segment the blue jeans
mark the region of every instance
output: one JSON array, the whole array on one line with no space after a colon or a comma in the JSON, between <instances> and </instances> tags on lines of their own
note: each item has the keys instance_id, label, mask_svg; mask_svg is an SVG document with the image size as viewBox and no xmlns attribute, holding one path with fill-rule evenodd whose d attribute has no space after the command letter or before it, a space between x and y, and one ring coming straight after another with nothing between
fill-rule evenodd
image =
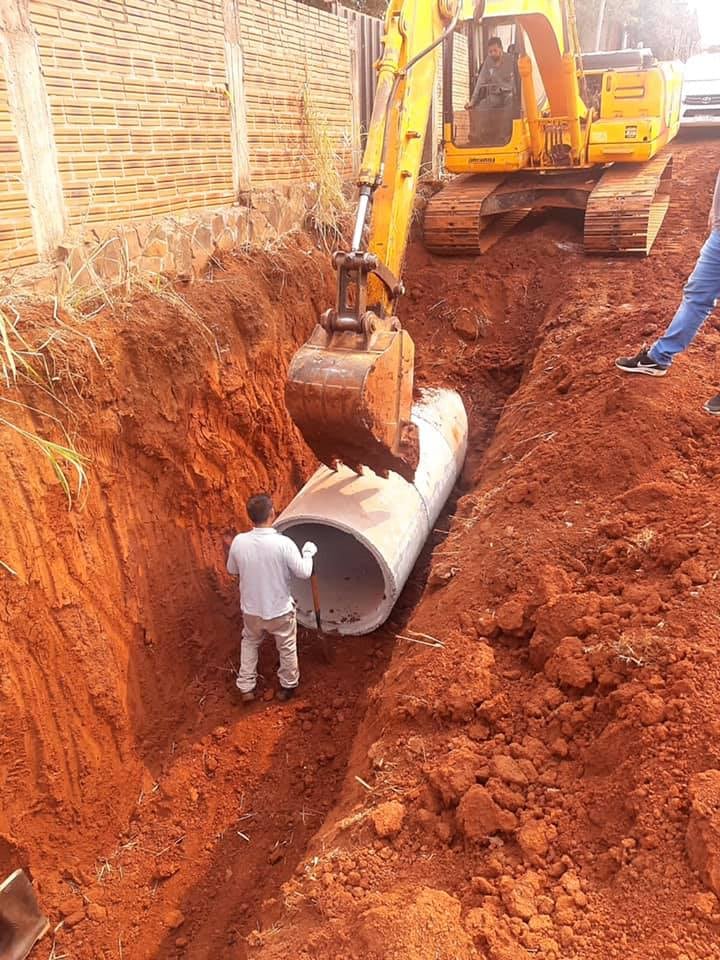
<instances>
[{"instance_id":1,"label":"blue jeans","mask_svg":"<svg viewBox=\"0 0 720 960\"><path fill-rule=\"evenodd\" d=\"M713 230L702 249L695 267L684 288L682 302L673 319L663 335L653 343L648 352L652 361L664 367L669 367L675 355L685 350L690 344L702 325L712 312L720 295L720 230Z\"/></svg>"}]
</instances>

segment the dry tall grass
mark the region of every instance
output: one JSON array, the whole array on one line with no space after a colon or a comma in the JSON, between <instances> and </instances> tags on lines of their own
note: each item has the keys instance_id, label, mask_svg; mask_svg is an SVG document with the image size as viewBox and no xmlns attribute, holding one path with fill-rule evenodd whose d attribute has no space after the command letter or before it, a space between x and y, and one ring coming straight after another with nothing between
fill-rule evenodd
<instances>
[{"instance_id":1,"label":"dry tall grass","mask_svg":"<svg viewBox=\"0 0 720 960\"><path fill-rule=\"evenodd\" d=\"M40 451L49 463L68 500L69 508L80 493L87 480L86 470L87 460L76 448L63 423L55 416L30 405L23 400L9 395L14 391L19 391L23 381L50 397L61 406L65 406L55 392L55 378L52 373L45 354L52 337L37 347L32 347L20 329L20 315L6 304L4 310L0 308L0 373L4 382L4 390L0 395L0 402L6 410L11 409L51 420L64 439L61 443L49 439L32 430L26 429L8 415L0 415L0 426L12 431Z\"/></svg>"},{"instance_id":2,"label":"dry tall grass","mask_svg":"<svg viewBox=\"0 0 720 960\"><path fill-rule=\"evenodd\" d=\"M342 159L328 131L327 125L315 106L308 82L303 86L302 99L303 120L307 139L307 152L305 157L309 179L316 187L316 200L309 214L313 225L327 250L336 246L348 229L350 213L350 205L344 190L342 171Z\"/></svg>"}]
</instances>

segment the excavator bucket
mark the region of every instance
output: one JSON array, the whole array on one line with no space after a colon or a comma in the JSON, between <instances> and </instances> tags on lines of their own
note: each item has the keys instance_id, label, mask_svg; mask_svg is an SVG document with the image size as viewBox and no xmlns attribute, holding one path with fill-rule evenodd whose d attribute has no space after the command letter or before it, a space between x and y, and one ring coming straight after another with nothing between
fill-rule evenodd
<instances>
[{"instance_id":1,"label":"excavator bucket","mask_svg":"<svg viewBox=\"0 0 720 960\"><path fill-rule=\"evenodd\" d=\"M27 876L22 869L18 869L0 884L0 959L5 960L25 960L37 941L43 937L49 928L49 922L39 908L34 890Z\"/></svg>"},{"instance_id":2,"label":"excavator bucket","mask_svg":"<svg viewBox=\"0 0 720 960\"><path fill-rule=\"evenodd\" d=\"M318 324L309 339L297 352L291 362L286 389L286 400L291 416L319 460L333 468L339 460L358 472L363 464L382 476L393 470L411 482L414 478L419 456L417 429L410 421L413 391L414 344L408 333L395 324L379 321L368 334L351 331L331 331Z\"/></svg>"}]
</instances>

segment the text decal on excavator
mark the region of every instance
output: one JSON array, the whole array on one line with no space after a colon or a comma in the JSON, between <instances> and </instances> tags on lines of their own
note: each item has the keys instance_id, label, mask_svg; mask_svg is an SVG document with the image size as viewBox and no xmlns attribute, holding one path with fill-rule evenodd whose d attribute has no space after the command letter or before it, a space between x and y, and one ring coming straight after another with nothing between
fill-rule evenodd
<instances>
[{"instance_id":1,"label":"text decal on excavator","mask_svg":"<svg viewBox=\"0 0 720 960\"><path fill-rule=\"evenodd\" d=\"M625 139L637 139L638 135L638 128L635 124L631 126L625 126Z\"/></svg>"}]
</instances>

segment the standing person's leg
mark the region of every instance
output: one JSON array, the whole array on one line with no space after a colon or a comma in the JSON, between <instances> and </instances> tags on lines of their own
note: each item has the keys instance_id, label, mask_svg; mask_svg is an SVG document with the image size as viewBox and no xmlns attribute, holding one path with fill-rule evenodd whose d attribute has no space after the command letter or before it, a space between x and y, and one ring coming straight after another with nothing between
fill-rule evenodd
<instances>
[{"instance_id":1,"label":"standing person's leg","mask_svg":"<svg viewBox=\"0 0 720 960\"><path fill-rule=\"evenodd\" d=\"M265 622L261 618L250 615L244 613L241 649L241 663L235 684L242 694L248 696L254 693L257 681L257 666L259 649L263 639Z\"/></svg>"},{"instance_id":2,"label":"standing person's leg","mask_svg":"<svg viewBox=\"0 0 720 960\"><path fill-rule=\"evenodd\" d=\"M684 288L682 303L664 334L651 346L648 352L651 359L664 366L670 366L675 355L687 349L702 325L712 312L720 295L720 231L713 231L703 247L695 267Z\"/></svg>"},{"instance_id":3,"label":"standing person's leg","mask_svg":"<svg viewBox=\"0 0 720 960\"><path fill-rule=\"evenodd\" d=\"M297 651L297 623L296 614L294 610L286 615L268 623L267 628L274 637L279 657L278 677L282 691L294 691L299 682L299 669ZM284 694L285 698L292 694Z\"/></svg>"},{"instance_id":4,"label":"standing person's leg","mask_svg":"<svg viewBox=\"0 0 720 960\"><path fill-rule=\"evenodd\" d=\"M615 364L625 372L662 376L667 372L675 355L687 349L702 325L712 312L720 295L720 231L713 231L703 246L695 267L685 286L681 304L664 334L654 342L648 350L643 349L635 357L620 357Z\"/></svg>"}]
</instances>

